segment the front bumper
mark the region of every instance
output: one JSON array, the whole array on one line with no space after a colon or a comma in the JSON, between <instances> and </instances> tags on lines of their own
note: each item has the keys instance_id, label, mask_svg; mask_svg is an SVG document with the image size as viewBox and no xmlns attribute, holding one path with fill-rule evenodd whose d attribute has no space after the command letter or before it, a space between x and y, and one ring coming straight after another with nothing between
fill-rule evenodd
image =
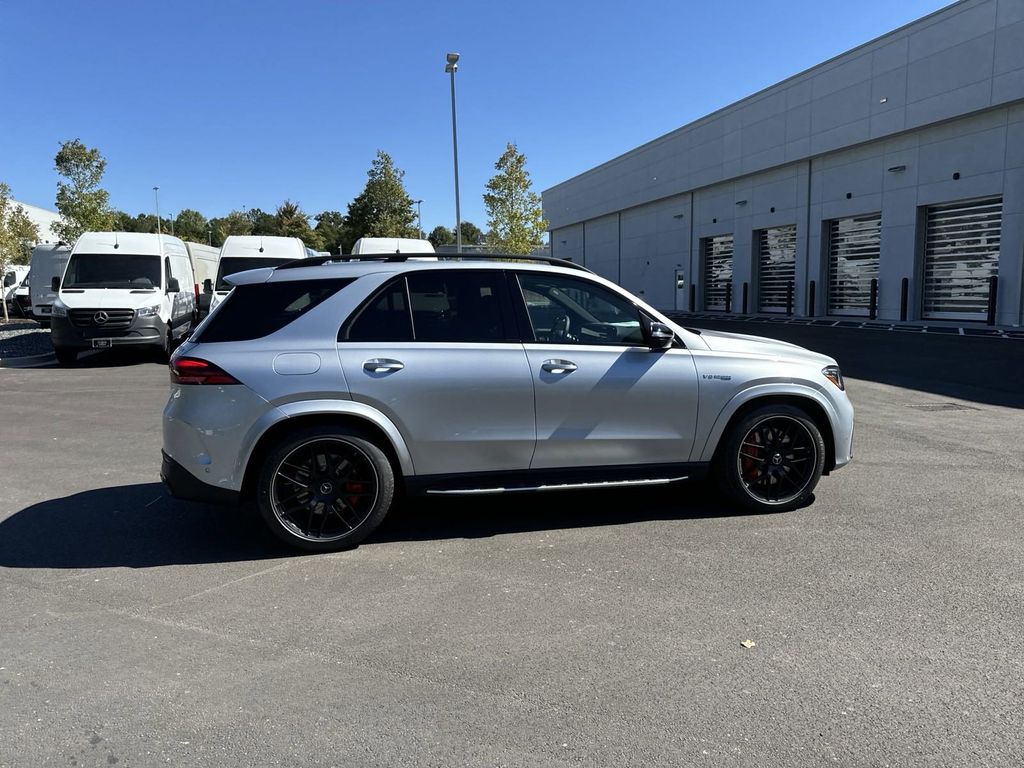
<instances>
[{"instance_id":1,"label":"front bumper","mask_svg":"<svg viewBox=\"0 0 1024 768\"><path fill-rule=\"evenodd\" d=\"M161 479L171 495L179 499L221 505L237 505L240 500L240 492L214 486L201 481L174 460L162 451Z\"/></svg>"},{"instance_id":2,"label":"front bumper","mask_svg":"<svg viewBox=\"0 0 1024 768\"><path fill-rule=\"evenodd\" d=\"M100 326L79 327L71 323L69 317L59 317L51 314L50 318L52 343L56 347L82 349L97 347L93 342L101 339L110 342L102 346L126 346L138 345L163 346L167 335L167 324L157 316L140 318L136 316L127 328L119 329L111 329Z\"/></svg>"}]
</instances>

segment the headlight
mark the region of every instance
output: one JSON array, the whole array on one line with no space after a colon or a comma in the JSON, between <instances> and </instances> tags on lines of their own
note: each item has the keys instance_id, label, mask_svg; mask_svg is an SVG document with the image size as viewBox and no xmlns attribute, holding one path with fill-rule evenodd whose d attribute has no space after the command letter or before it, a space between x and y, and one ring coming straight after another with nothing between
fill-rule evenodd
<instances>
[{"instance_id":1,"label":"headlight","mask_svg":"<svg viewBox=\"0 0 1024 768\"><path fill-rule=\"evenodd\" d=\"M150 317L158 315L160 309L160 305L155 305L153 306L140 308L136 310L136 315L139 317Z\"/></svg>"},{"instance_id":2,"label":"headlight","mask_svg":"<svg viewBox=\"0 0 1024 768\"><path fill-rule=\"evenodd\" d=\"M62 303L58 300L53 303L51 307L51 313L53 317L67 317L67 307Z\"/></svg>"},{"instance_id":3,"label":"headlight","mask_svg":"<svg viewBox=\"0 0 1024 768\"><path fill-rule=\"evenodd\" d=\"M822 375L835 385L839 390L845 390L845 384L839 367L834 365L832 366L827 366L821 370Z\"/></svg>"}]
</instances>

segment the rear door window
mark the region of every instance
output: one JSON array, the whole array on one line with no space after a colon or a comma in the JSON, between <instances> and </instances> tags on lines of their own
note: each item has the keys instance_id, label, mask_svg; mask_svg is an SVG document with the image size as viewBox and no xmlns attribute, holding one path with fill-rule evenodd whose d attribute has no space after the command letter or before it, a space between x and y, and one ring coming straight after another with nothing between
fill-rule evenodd
<instances>
[{"instance_id":1,"label":"rear door window","mask_svg":"<svg viewBox=\"0 0 1024 768\"><path fill-rule=\"evenodd\" d=\"M353 278L324 280L281 282L236 286L225 301L210 317L196 340L205 343L240 341L262 338L282 329L353 282Z\"/></svg>"}]
</instances>

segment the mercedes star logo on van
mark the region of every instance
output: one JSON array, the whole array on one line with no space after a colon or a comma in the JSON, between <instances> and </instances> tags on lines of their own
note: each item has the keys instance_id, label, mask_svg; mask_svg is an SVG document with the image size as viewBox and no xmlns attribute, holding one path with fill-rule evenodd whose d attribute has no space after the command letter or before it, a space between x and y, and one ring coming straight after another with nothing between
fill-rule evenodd
<instances>
[{"instance_id":1,"label":"mercedes star logo on van","mask_svg":"<svg viewBox=\"0 0 1024 768\"><path fill-rule=\"evenodd\" d=\"M104 311L97 311L94 316L93 319L96 324L101 325L105 324L109 319L109 315Z\"/></svg>"}]
</instances>

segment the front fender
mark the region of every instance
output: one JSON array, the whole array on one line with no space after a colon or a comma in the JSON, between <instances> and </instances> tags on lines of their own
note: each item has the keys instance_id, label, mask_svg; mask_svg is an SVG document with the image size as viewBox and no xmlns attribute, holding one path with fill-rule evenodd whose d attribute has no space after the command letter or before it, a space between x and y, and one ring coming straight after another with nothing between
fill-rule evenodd
<instances>
[{"instance_id":1,"label":"front fender","mask_svg":"<svg viewBox=\"0 0 1024 768\"><path fill-rule=\"evenodd\" d=\"M254 449L266 432L277 425L289 419L304 416L344 416L366 421L380 429L390 442L399 463L402 475L410 476L415 474L412 458L406 442L394 423L383 414L370 406L355 401L324 399L281 404L269 411L250 428L245 440L246 450L240 461L236 474L239 478L243 477Z\"/></svg>"},{"instance_id":2,"label":"front fender","mask_svg":"<svg viewBox=\"0 0 1024 768\"><path fill-rule=\"evenodd\" d=\"M834 405L820 390L810 385L791 381L786 382L757 384L744 389L734 395L720 410L709 433L699 460L703 462L710 462L725 430L730 420L737 411L746 404L759 398L776 395L791 397L802 397L812 400L822 408L830 423L837 449L842 430L837 428L840 420ZM837 450L836 457L842 454Z\"/></svg>"}]
</instances>

